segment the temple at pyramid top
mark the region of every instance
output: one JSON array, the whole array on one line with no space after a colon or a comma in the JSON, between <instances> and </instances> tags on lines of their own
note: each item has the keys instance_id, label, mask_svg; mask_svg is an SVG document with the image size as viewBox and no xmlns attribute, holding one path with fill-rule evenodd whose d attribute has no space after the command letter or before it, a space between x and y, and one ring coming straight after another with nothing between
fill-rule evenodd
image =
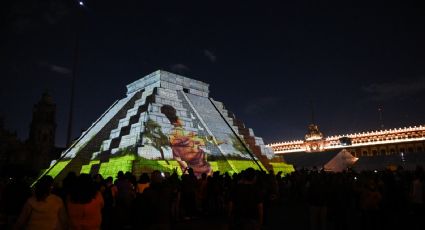
<instances>
[{"instance_id":1,"label":"temple at pyramid top","mask_svg":"<svg viewBox=\"0 0 425 230\"><path fill-rule=\"evenodd\" d=\"M143 89L148 90L157 87L174 90L181 90L186 92L192 94L205 97L208 97L209 93L209 84L196 80L162 70L158 70L128 85L127 86L127 94L130 94L139 90Z\"/></svg>"},{"instance_id":2,"label":"temple at pyramid top","mask_svg":"<svg viewBox=\"0 0 425 230\"><path fill-rule=\"evenodd\" d=\"M264 144L262 138L255 136L253 130L247 127L229 111L224 107L223 103L209 97L209 84L164 71L158 70L128 85L126 97L113 102L111 106L65 151L61 155L60 159L53 161L50 168L43 172L62 180L70 171L78 173L99 173L105 176L115 176L118 171L128 171L138 175L142 172L149 172L155 170L182 173L192 170L198 176L204 173L210 174L216 171L225 172L239 172L248 167L252 167L260 169L271 169L277 166L286 167L285 165L270 162L274 155L272 150Z\"/></svg>"}]
</instances>

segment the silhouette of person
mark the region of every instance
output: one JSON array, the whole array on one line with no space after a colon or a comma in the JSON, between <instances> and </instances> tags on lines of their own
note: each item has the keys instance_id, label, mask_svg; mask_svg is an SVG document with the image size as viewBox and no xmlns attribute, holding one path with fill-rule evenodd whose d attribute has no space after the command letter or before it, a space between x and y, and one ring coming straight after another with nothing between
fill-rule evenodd
<instances>
[{"instance_id":1,"label":"silhouette of person","mask_svg":"<svg viewBox=\"0 0 425 230\"><path fill-rule=\"evenodd\" d=\"M36 183L35 188L34 196L30 197L25 204L23 208L14 229L66 229L67 220L66 215L65 207L63 202L61 198L51 193L53 186L53 178L50 176L44 176Z\"/></svg>"}]
</instances>

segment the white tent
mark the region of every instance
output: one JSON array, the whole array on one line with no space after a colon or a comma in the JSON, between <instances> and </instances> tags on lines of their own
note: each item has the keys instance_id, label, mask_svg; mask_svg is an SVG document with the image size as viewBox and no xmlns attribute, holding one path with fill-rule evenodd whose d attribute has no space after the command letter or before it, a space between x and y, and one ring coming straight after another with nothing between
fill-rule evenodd
<instances>
[{"instance_id":1,"label":"white tent","mask_svg":"<svg viewBox=\"0 0 425 230\"><path fill-rule=\"evenodd\" d=\"M352 166L358 159L359 158L354 157L350 152L345 149L343 149L334 157L328 162L326 163L324 167L325 171L340 172L341 172Z\"/></svg>"}]
</instances>

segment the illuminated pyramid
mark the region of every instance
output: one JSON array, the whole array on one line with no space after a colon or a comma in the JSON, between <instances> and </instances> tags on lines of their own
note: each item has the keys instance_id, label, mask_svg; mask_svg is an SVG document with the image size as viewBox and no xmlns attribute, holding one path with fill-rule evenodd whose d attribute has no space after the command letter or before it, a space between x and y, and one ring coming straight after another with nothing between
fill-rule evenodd
<instances>
[{"instance_id":1,"label":"illuminated pyramid","mask_svg":"<svg viewBox=\"0 0 425 230\"><path fill-rule=\"evenodd\" d=\"M208 84L164 71L159 70L144 77L128 85L126 97L113 103L73 144L70 148L63 152L61 158L52 162L51 167L44 172L61 180L71 171L79 173L99 173L105 176L111 176L115 177L118 171L130 171L137 175L141 173L156 170L183 173L190 166L198 176L203 173L209 174L215 171L238 172L248 167L271 169L269 161L273 156L272 150L264 145L262 138L255 137L252 129L248 129L228 111L224 108L223 103L216 101L209 97Z\"/></svg>"}]
</instances>

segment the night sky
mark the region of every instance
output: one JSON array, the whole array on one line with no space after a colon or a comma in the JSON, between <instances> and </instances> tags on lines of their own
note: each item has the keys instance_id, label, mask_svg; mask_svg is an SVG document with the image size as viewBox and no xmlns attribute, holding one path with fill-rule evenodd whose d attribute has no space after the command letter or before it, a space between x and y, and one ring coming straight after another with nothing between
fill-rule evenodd
<instances>
[{"instance_id":1,"label":"night sky","mask_svg":"<svg viewBox=\"0 0 425 230\"><path fill-rule=\"evenodd\" d=\"M322 4L297 1L194 1L86 0L84 9L77 9L78 1L68 0L2 0L1 14L0 61L1 76L0 95L1 101L0 112L9 130L16 131L21 139L27 139L32 107L47 88L57 105L57 146L65 145L71 78L77 27L79 32L80 48L76 87L74 138L100 116L115 100L123 98L126 92L126 85L156 70L161 69L199 80L210 84L211 97L220 101L259 136L263 137L266 143L303 138L311 118L311 109L313 104L316 122L326 135L341 134L379 129L378 106L383 107L383 122L386 128L425 124L425 7L405 1L391 3L387 1L371 2L328 1Z\"/></svg>"}]
</instances>

